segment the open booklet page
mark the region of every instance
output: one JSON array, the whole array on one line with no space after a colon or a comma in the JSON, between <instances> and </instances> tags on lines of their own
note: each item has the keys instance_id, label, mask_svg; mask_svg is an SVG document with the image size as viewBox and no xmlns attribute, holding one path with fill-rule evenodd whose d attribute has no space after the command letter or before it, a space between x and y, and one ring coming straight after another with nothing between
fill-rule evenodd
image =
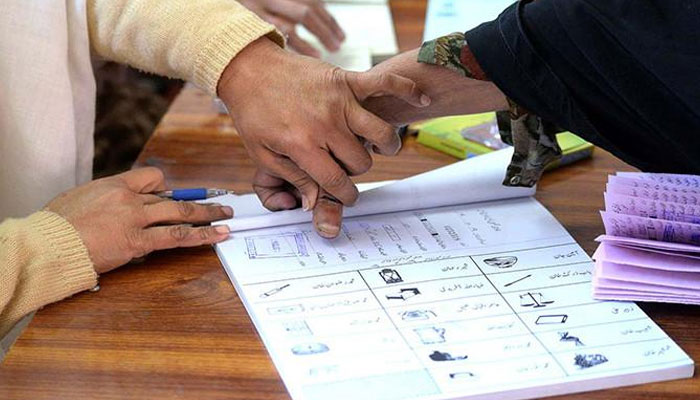
<instances>
[{"instance_id":1,"label":"open booklet page","mask_svg":"<svg viewBox=\"0 0 700 400\"><path fill-rule=\"evenodd\" d=\"M345 219L341 236L331 242L316 235L310 222L239 231L215 247L292 397L298 400L335 399L521 399L692 376L693 361L650 319L633 303L592 301L591 295L592 261L548 211L533 198L527 197L382 213ZM453 186L452 192L481 191L480 187ZM494 177L488 185L500 184L503 168ZM372 190L392 191L399 182ZM443 181L456 178L448 166Z\"/></svg>"},{"instance_id":2,"label":"open booklet page","mask_svg":"<svg viewBox=\"0 0 700 400\"><path fill-rule=\"evenodd\" d=\"M501 184L514 150L509 148L478 157L461 161L445 167L386 185L363 191L356 205L344 208L344 216L351 217L462 204L534 195L535 188L520 188L506 187ZM235 207L235 218L218 223L227 223L232 231L239 231L265 227L278 226L311 221L312 214L299 209L279 212L271 212L264 209L254 195L228 195L215 198L218 203Z\"/></svg>"}]
</instances>

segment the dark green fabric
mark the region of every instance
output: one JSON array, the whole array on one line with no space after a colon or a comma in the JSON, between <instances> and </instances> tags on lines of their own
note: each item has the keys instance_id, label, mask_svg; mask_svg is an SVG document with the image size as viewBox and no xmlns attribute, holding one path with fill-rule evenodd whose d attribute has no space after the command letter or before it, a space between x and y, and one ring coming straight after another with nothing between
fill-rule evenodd
<instances>
[{"instance_id":1,"label":"dark green fabric","mask_svg":"<svg viewBox=\"0 0 700 400\"><path fill-rule=\"evenodd\" d=\"M539 180L546 166L561 157L561 150L556 141L556 133L560 130L555 126L550 124L516 104L509 99L510 111L499 113L499 122L505 119L508 123L499 123L501 139L515 148L514 154L510 164L507 169L503 184L507 186L521 186L530 187L535 185ZM419 52L418 61L423 63L442 66L456 72L465 78L487 80L473 71L465 60L474 60L465 37L464 33L455 33L424 43Z\"/></svg>"}]
</instances>

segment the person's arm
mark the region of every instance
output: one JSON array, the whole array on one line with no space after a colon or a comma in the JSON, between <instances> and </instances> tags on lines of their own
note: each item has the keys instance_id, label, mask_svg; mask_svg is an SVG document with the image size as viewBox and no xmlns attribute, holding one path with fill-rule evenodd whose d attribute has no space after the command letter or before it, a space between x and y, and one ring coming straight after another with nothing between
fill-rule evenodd
<instances>
[{"instance_id":1,"label":"person's arm","mask_svg":"<svg viewBox=\"0 0 700 400\"><path fill-rule=\"evenodd\" d=\"M373 71L384 73L394 73L412 80L432 99L431 103L428 107L417 109L413 107L408 107L401 102L389 97L380 97L368 99L363 105L381 118L397 126L405 125L416 121L444 116L457 115L507 110L508 104L506 97L493 82L464 77L452 70L439 66L418 62L419 49L415 49L392 58L374 67Z\"/></svg>"},{"instance_id":2,"label":"person's arm","mask_svg":"<svg viewBox=\"0 0 700 400\"><path fill-rule=\"evenodd\" d=\"M75 228L65 219L53 212L40 211L24 219L9 219L0 224L0 339L24 316L45 305L62 299L75 293L95 287L97 277L87 250Z\"/></svg>"},{"instance_id":3,"label":"person's arm","mask_svg":"<svg viewBox=\"0 0 700 400\"><path fill-rule=\"evenodd\" d=\"M165 200L148 193L165 188L162 172L154 168L145 168L91 182L60 195L49 203L45 209L23 219L10 219L0 223L0 360L7 341L2 338L26 315L44 306L95 286L99 275L155 250L215 243L229 237L227 227L194 227L184 224L201 224L232 217L234 211L227 207Z\"/></svg>"},{"instance_id":4,"label":"person's arm","mask_svg":"<svg viewBox=\"0 0 700 400\"><path fill-rule=\"evenodd\" d=\"M314 208L322 189L345 204L354 204L359 194L348 175L365 173L371 167L371 157L358 137L370 143L383 154L394 154L400 148L400 140L390 125L361 107L360 102L375 96L395 96L418 108L428 105L430 101L411 80L392 74L349 72L311 58L295 55L270 41L280 36L262 37L275 29L232 0L167 0L156 2L145 0L91 0L89 23L93 45L101 55L154 72L170 74L179 71L180 75L193 80L212 94L218 94L227 106L253 160L269 174L290 183L296 190L281 204L285 208Z\"/></svg>"},{"instance_id":5,"label":"person's arm","mask_svg":"<svg viewBox=\"0 0 700 400\"><path fill-rule=\"evenodd\" d=\"M377 73L392 73L411 79L431 98L431 104L423 108L409 107L389 97L374 97L364 102L363 106L381 118L398 127L416 121L445 116L508 110L513 142L516 148L512 163L504 173L506 177L503 183L513 186L532 186L537 182L545 166L559 155L558 146L550 138L551 132L542 130L549 125L541 123L538 118L510 101L497 86L488 79L466 45L463 34L456 33L424 44L421 48L394 57L373 68ZM343 204L330 197L321 195L314 210L313 221L315 228L323 237L335 238L340 232ZM280 205L289 195L285 182L270 176L263 171L258 171L254 179L254 188L268 209L282 209ZM536 157L531 156L534 150Z\"/></svg>"},{"instance_id":6,"label":"person's arm","mask_svg":"<svg viewBox=\"0 0 700 400\"><path fill-rule=\"evenodd\" d=\"M160 1L138 0L87 0L88 25L91 45L96 54L106 59L127 64L139 69L156 74L188 80L215 96L220 77L230 61L245 47L259 38L266 36L280 46L284 46L284 38L275 28L234 0L166 0Z\"/></svg>"}]
</instances>

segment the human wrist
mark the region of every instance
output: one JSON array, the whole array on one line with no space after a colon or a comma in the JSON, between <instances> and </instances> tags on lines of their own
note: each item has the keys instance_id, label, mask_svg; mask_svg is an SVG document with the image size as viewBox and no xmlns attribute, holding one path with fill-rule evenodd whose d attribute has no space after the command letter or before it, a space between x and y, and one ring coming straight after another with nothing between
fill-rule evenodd
<instances>
[{"instance_id":1,"label":"human wrist","mask_svg":"<svg viewBox=\"0 0 700 400\"><path fill-rule=\"evenodd\" d=\"M217 86L217 92L220 98L228 105L233 99L234 94L246 91L250 86L254 87L260 80L261 70L277 65L289 54L267 37L261 37L248 45L232 59L224 70Z\"/></svg>"},{"instance_id":2,"label":"human wrist","mask_svg":"<svg viewBox=\"0 0 700 400\"><path fill-rule=\"evenodd\" d=\"M30 215L26 220L28 225L31 229L31 233L26 236L28 246L37 249L32 265L37 267L35 277L37 282L42 285L44 292L41 296L48 300L42 302L47 303L59 300L80 291L93 288L97 281L97 272L81 234L72 223L63 216L51 211L43 210Z\"/></svg>"}]
</instances>

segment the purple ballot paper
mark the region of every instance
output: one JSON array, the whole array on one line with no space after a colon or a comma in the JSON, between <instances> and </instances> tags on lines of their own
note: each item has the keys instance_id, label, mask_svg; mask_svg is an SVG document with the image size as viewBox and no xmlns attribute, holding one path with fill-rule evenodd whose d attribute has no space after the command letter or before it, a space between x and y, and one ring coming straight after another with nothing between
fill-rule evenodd
<instances>
[{"instance_id":1,"label":"purple ballot paper","mask_svg":"<svg viewBox=\"0 0 700 400\"><path fill-rule=\"evenodd\" d=\"M700 224L695 224L640 217L613 213L602 211L601 214L607 235L620 236L688 244L700 245Z\"/></svg>"},{"instance_id":2,"label":"purple ballot paper","mask_svg":"<svg viewBox=\"0 0 700 400\"><path fill-rule=\"evenodd\" d=\"M593 257L595 262L593 285L593 294L596 299L610 300L667 302L689 304L700 304L700 177L688 175L639 173L619 173L615 176L609 176L605 196L605 210L601 214L606 234L595 239L601 243Z\"/></svg>"},{"instance_id":3,"label":"purple ballot paper","mask_svg":"<svg viewBox=\"0 0 700 400\"><path fill-rule=\"evenodd\" d=\"M612 193L629 196L683 204L700 205L700 195L695 194L672 191L657 190L637 187L620 184L614 184L608 183L606 186L607 193Z\"/></svg>"},{"instance_id":4,"label":"purple ballot paper","mask_svg":"<svg viewBox=\"0 0 700 400\"><path fill-rule=\"evenodd\" d=\"M608 212L674 221L692 223L700 223L700 206L668 202L623 195L615 193L605 193L605 207Z\"/></svg>"}]
</instances>

